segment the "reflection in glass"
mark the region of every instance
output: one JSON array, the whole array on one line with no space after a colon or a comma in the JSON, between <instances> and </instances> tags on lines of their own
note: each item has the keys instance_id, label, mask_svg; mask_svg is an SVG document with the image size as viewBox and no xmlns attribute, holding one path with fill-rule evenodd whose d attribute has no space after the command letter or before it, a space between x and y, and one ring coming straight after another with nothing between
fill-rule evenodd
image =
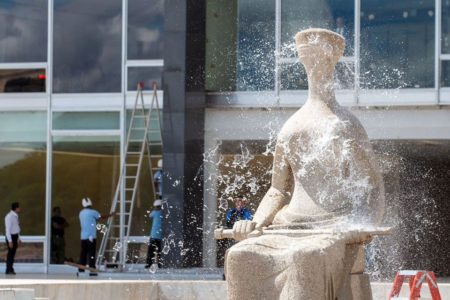
<instances>
[{"instance_id":1,"label":"reflection in glass","mask_svg":"<svg viewBox=\"0 0 450 300\"><path fill-rule=\"evenodd\" d=\"M336 65L335 74L334 72L335 85L335 89L353 89L354 87L354 78L355 74L354 67L354 63L352 62L340 62Z\"/></svg>"},{"instance_id":2,"label":"reflection in glass","mask_svg":"<svg viewBox=\"0 0 450 300\"><path fill-rule=\"evenodd\" d=\"M307 90L308 88L307 75L303 65L299 62L294 64L284 64L280 65L280 86L281 90ZM334 77L335 82L334 87L336 90L343 89L354 89L354 62L339 62L336 66Z\"/></svg>"},{"instance_id":3,"label":"reflection in glass","mask_svg":"<svg viewBox=\"0 0 450 300\"><path fill-rule=\"evenodd\" d=\"M54 27L54 79L53 86L54 92L60 93L117 92L121 92L121 0L56 0L55 4Z\"/></svg>"},{"instance_id":4,"label":"reflection in glass","mask_svg":"<svg viewBox=\"0 0 450 300\"><path fill-rule=\"evenodd\" d=\"M259 0L256 6L254 0L242 0L238 2L238 26L237 67L237 90L243 91L266 90L273 90L275 83L274 77L275 61L275 2L272 0Z\"/></svg>"},{"instance_id":5,"label":"reflection in glass","mask_svg":"<svg viewBox=\"0 0 450 300\"><path fill-rule=\"evenodd\" d=\"M164 0L128 0L128 59L163 59L163 46L164 24Z\"/></svg>"},{"instance_id":6,"label":"reflection in glass","mask_svg":"<svg viewBox=\"0 0 450 300\"><path fill-rule=\"evenodd\" d=\"M18 247L16 254L14 259L15 263L43 263L43 243L22 243L20 247ZM0 263L6 263L6 257L8 250L6 243L2 242L4 243L0 243ZM23 218L21 214L20 218L21 224Z\"/></svg>"},{"instance_id":7,"label":"reflection in glass","mask_svg":"<svg viewBox=\"0 0 450 300\"><path fill-rule=\"evenodd\" d=\"M281 55L285 57L296 57L295 51L294 36L299 31L310 28L325 28L336 32L342 35L346 40L346 48L343 56L352 56L354 51L354 0L323 0L319 1L303 0L283 0L281 3L281 39L282 51Z\"/></svg>"},{"instance_id":8,"label":"reflection in glass","mask_svg":"<svg viewBox=\"0 0 450 300\"><path fill-rule=\"evenodd\" d=\"M120 125L119 114L118 112L54 112L53 115L53 129L66 130L72 130L95 129L99 130L116 129L120 129Z\"/></svg>"},{"instance_id":9,"label":"reflection in glass","mask_svg":"<svg viewBox=\"0 0 450 300\"><path fill-rule=\"evenodd\" d=\"M45 69L0 69L0 93L4 92L6 93L10 92L14 93L29 92L45 92L46 86L46 74Z\"/></svg>"},{"instance_id":10,"label":"reflection in glass","mask_svg":"<svg viewBox=\"0 0 450 300\"><path fill-rule=\"evenodd\" d=\"M45 191L46 187L45 183L46 177L46 114L39 112L2 112L0 115L0 211L4 215L9 212L12 202L18 201L21 207L20 222L22 235L45 235Z\"/></svg>"},{"instance_id":11,"label":"reflection in glass","mask_svg":"<svg viewBox=\"0 0 450 300\"><path fill-rule=\"evenodd\" d=\"M308 88L307 77L306 72L303 65L299 62L294 64L284 64L280 66L280 90L307 90Z\"/></svg>"},{"instance_id":12,"label":"reflection in glass","mask_svg":"<svg viewBox=\"0 0 450 300\"><path fill-rule=\"evenodd\" d=\"M0 63L4 62L8 63L17 62L47 62L47 0L22 0L18 1L10 0L1 0L0 5Z\"/></svg>"},{"instance_id":13,"label":"reflection in glass","mask_svg":"<svg viewBox=\"0 0 450 300\"><path fill-rule=\"evenodd\" d=\"M434 86L434 40L435 36L434 1L422 1L400 0L393 5L389 1L382 5L376 0L361 1L361 87L366 88L425 88Z\"/></svg>"},{"instance_id":14,"label":"reflection in glass","mask_svg":"<svg viewBox=\"0 0 450 300\"><path fill-rule=\"evenodd\" d=\"M450 0L443 0L442 3L442 38L441 43L442 41L441 48L442 46L441 52L444 53L450 53ZM429 12L433 14L433 11Z\"/></svg>"},{"instance_id":15,"label":"reflection in glass","mask_svg":"<svg viewBox=\"0 0 450 300\"><path fill-rule=\"evenodd\" d=\"M206 75L205 80L205 89L209 91L236 91L236 63L237 55L236 51L237 43L237 0L208 0L206 3L206 38L205 71Z\"/></svg>"},{"instance_id":16,"label":"reflection in glass","mask_svg":"<svg viewBox=\"0 0 450 300\"><path fill-rule=\"evenodd\" d=\"M441 75L441 86L446 87L450 87L450 61L442 61L441 64L442 64Z\"/></svg>"},{"instance_id":17,"label":"reflection in glass","mask_svg":"<svg viewBox=\"0 0 450 300\"><path fill-rule=\"evenodd\" d=\"M161 75L162 77L162 67L128 67L128 91L135 91L139 82L144 82L144 90L153 90L153 82L156 82L158 90L162 90Z\"/></svg>"},{"instance_id":18,"label":"reflection in glass","mask_svg":"<svg viewBox=\"0 0 450 300\"><path fill-rule=\"evenodd\" d=\"M78 215L82 208L81 199L88 196L93 202L93 207L104 215L110 211L112 201L120 171L120 146L119 137L54 137L52 175L52 207L61 206L62 214L70 226L65 229L65 239L66 245L65 257L78 261L80 250L80 231ZM102 234L97 232L97 246L99 246Z\"/></svg>"}]
</instances>

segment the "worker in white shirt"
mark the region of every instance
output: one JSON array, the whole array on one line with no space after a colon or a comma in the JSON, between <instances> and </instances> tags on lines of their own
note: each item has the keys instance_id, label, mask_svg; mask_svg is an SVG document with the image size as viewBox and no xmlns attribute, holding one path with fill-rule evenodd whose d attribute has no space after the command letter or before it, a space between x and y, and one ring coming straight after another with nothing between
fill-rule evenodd
<instances>
[{"instance_id":1,"label":"worker in white shirt","mask_svg":"<svg viewBox=\"0 0 450 300\"><path fill-rule=\"evenodd\" d=\"M18 202L14 202L11 206L11 210L5 217L5 237L8 248L6 267L6 271L5 274L12 275L16 274L13 267L14 259L18 245L21 243L19 235L20 231L19 220L20 207Z\"/></svg>"}]
</instances>

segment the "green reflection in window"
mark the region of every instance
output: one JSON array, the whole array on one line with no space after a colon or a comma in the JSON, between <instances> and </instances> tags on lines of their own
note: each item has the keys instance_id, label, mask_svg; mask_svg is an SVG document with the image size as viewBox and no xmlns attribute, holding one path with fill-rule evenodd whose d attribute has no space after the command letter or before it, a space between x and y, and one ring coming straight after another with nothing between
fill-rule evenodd
<instances>
[{"instance_id":1,"label":"green reflection in window","mask_svg":"<svg viewBox=\"0 0 450 300\"><path fill-rule=\"evenodd\" d=\"M53 115L53 129L66 130L74 130L95 129L104 130L111 129L120 129L120 116L118 112L54 112Z\"/></svg>"},{"instance_id":2,"label":"green reflection in window","mask_svg":"<svg viewBox=\"0 0 450 300\"><path fill-rule=\"evenodd\" d=\"M46 113L40 112L2 112L0 115L0 211L2 215L6 215L9 211L12 202L19 201L21 208L20 221L22 235L45 235L45 196L46 164ZM4 231L4 225L0 226Z\"/></svg>"},{"instance_id":3,"label":"green reflection in window","mask_svg":"<svg viewBox=\"0 0 450 300\"><path fill-rule=\"evenodd\" d=\"M109 213L113 196L116 188L120 170L120 143L118 137L73 137L69 138L63 137L54 137L52 173L53 178L52 185L52 207L59 206L62 211L62 215L69 224L65 231L66 250L65 257L78 261L80 251L80 229L78 216L81 209L81 199L85 197L92 199L94 208L103 214ZM100 243L101 234L100 231L97 236L97 247Z\"/></svg>"}]
</instances>

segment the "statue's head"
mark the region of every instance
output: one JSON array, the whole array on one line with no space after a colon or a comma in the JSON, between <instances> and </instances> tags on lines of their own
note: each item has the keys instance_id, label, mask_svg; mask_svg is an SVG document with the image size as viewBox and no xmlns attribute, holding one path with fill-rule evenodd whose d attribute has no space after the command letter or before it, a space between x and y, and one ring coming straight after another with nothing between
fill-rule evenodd
<instances>
[{"instance_id":1,"label":"statue's head","mask_svg":"<svg viewBox=\"0 0 450 300\"><path fill-rule=\"evenodd\" d=\"M316 69L321 66L325 69L331 68L333 71L336 64L342 56L345 48L345 40L341 35L329 30L323 29L312 28L297 33L295 37L296 44L298 55L300 60L307 70Z\"/></svg>"}]
</instances>

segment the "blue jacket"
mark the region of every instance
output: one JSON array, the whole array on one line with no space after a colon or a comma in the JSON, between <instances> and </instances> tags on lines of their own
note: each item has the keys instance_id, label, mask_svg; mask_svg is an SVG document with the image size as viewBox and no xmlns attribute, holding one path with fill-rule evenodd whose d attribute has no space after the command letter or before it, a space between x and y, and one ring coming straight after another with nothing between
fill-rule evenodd
<instances>
[{"instance_id":1,"label":"blue jacket","mask_svg":"<svg viewBox=\"0 0 450 300\"><path fill-rule=\"evenodd\" d=\"M229 209L226 214L226 223L228 228L232 228L235 222L241 220L252 220L253 217L251 211L246 208L245 207L238 211L236 208Z\"/></svg>"}]
</instances>

